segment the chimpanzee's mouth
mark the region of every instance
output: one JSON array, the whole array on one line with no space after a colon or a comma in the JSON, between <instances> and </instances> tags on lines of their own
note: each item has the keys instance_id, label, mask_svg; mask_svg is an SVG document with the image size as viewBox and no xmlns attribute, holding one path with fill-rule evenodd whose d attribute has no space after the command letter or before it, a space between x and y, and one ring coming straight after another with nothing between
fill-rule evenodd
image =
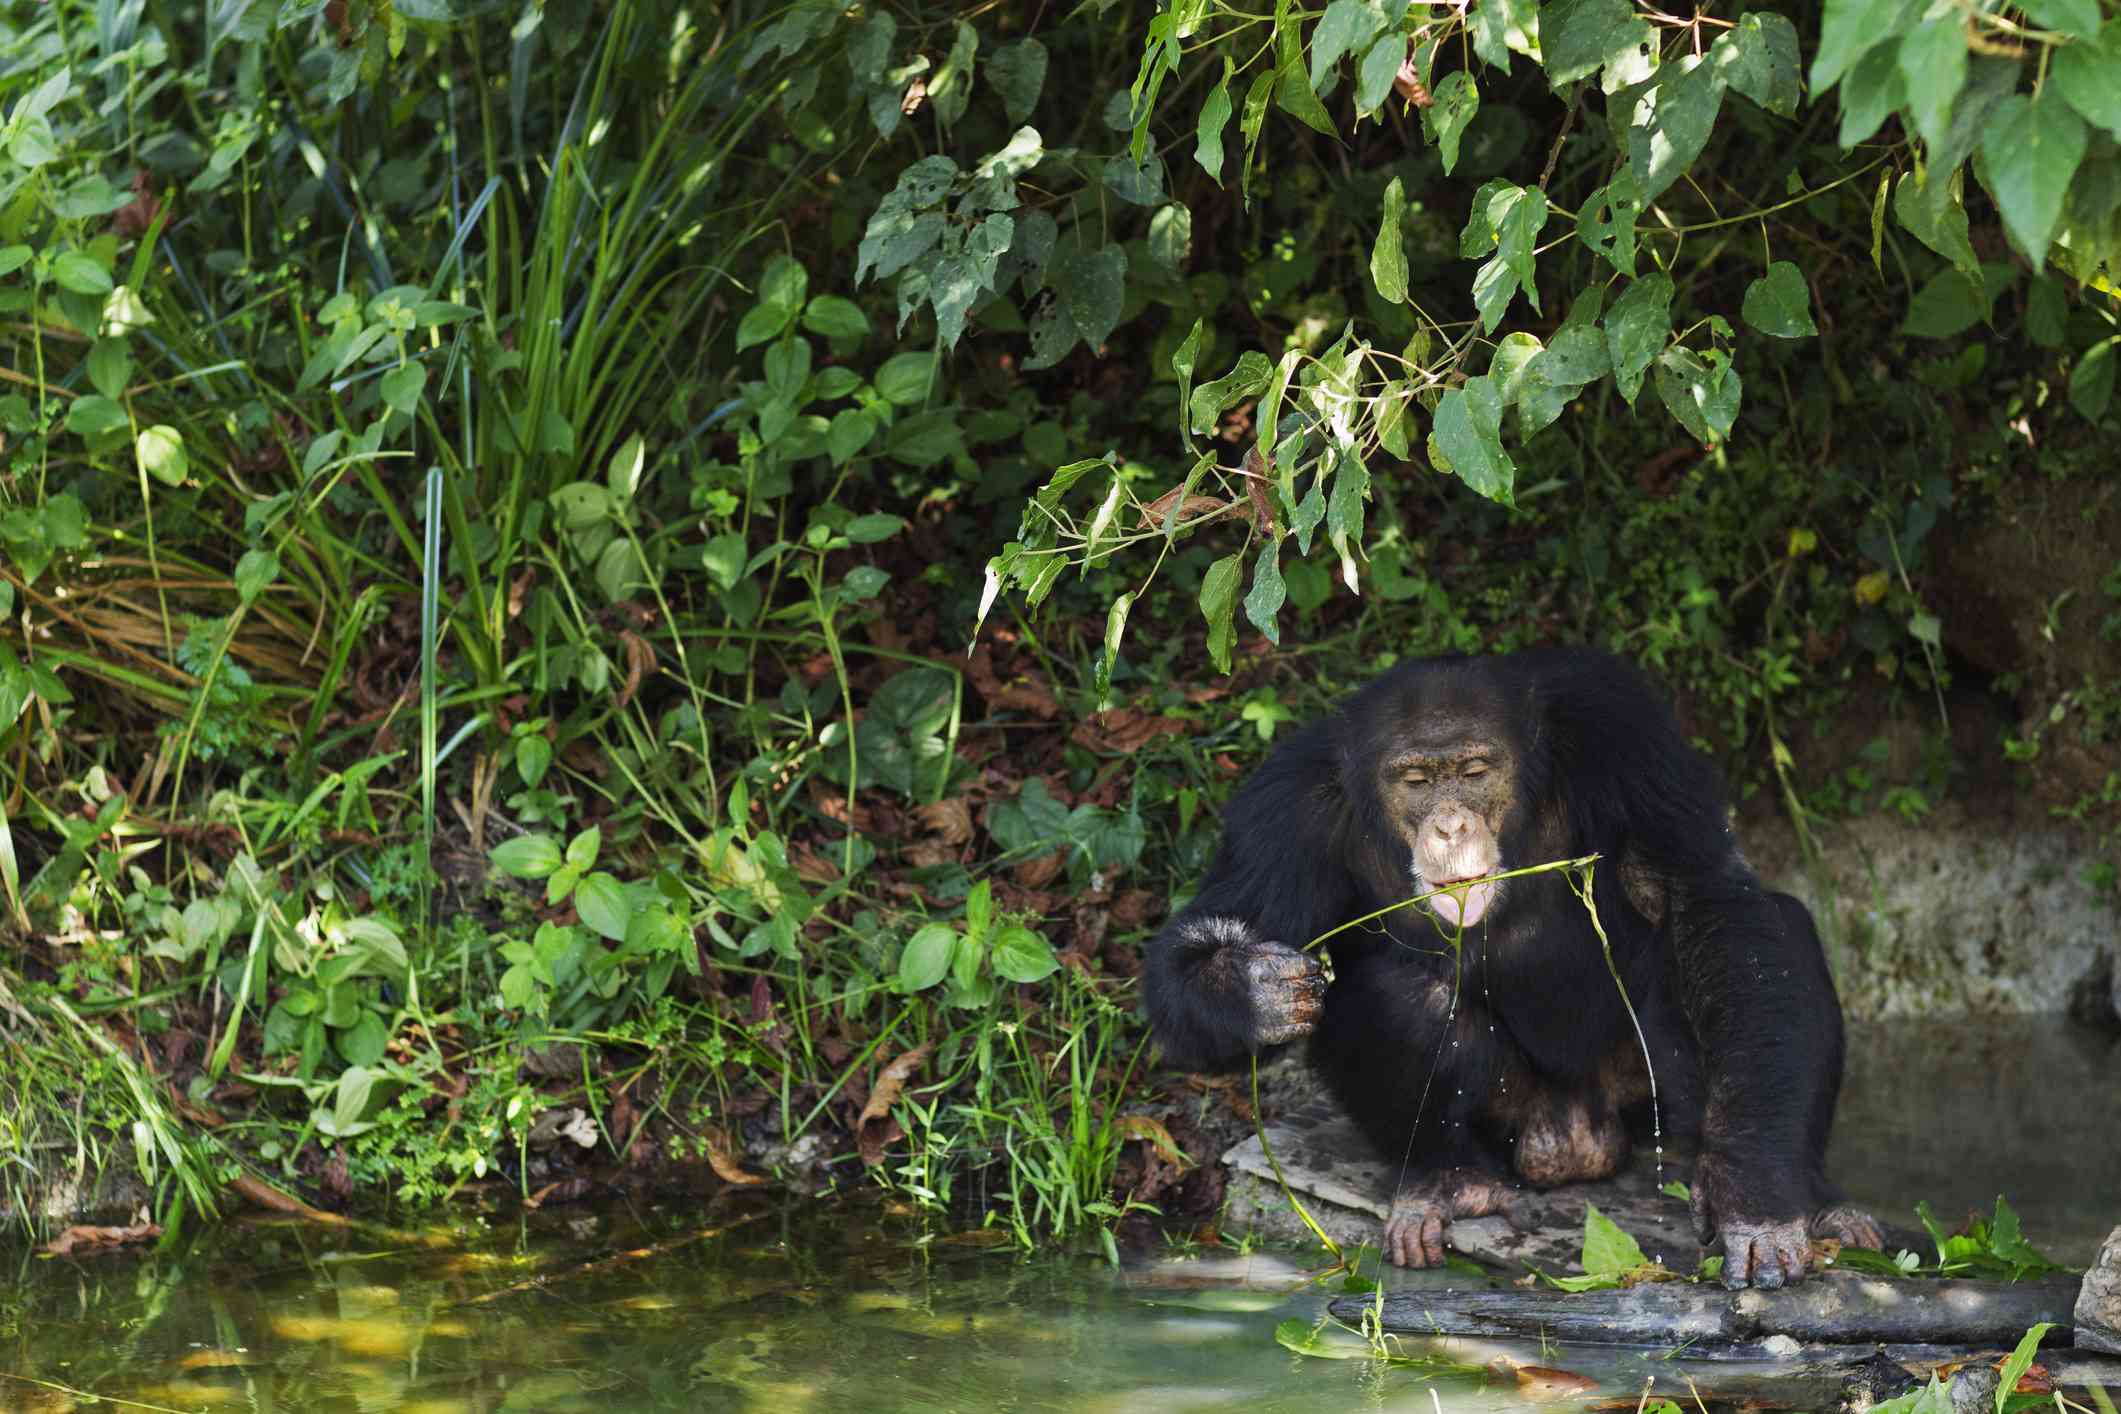
<instances>
[{"instance_id":1,"label":"chimpanzee's mouth","mask_svg":"<svg viewBox=\"0 0 2121 1414\"><path fill-rule=\"evenodd\" d=\"M1421 893L1430 895L1422 905L1448 927L1461 928L1477 923L1493 903L1499 886L1479 875L1437 880L1416 876Z\"/></svg>"}]
</instances>

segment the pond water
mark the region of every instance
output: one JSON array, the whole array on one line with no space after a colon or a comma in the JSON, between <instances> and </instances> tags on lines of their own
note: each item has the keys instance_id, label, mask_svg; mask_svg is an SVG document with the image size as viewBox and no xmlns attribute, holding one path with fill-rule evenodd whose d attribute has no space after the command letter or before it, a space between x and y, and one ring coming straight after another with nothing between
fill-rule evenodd
<instances>
[{"instance_id":1,"label":"pond water","mask_svg":"<svg viewBox=\"0 0 2121 1414\"><path fill-rule=\"evenodd\" d=\"M0 1409L71 1410L85 1390L129 1408L382 1411L605 1410L913 1411L1006 1410L1428 1410L1432 1414L1526 1408L1518 1381L1298 1356L1275 1344L1280 1322L1316 1320L1335 1291L1305 1281L1307 1254L1141 1253L1116 1271L1088 1256L1032 1259L887 1212L875 1199L832 1206L754 1198L742 1203L560 1210L526 1224L461 1222L430 1246L406 1246L276 1223L230 1225L175 1251L54 1260L8 1249L0 1277ZM1858 1035L1834 1167L1858 1195L1905 1224L1916 1196L1950 1216L2009 1194L2034 1242L2081 1262L2121 1212L2121 1050L2043 1021L1870 1028ZM1674 1394L1677 1367L1649 1356L1521 1349L1517 1359L1564 1366L1632 1399L1649 1373ZM1392 1285L1464 1282L1449 1274L1394 1274ZM1453 1354L1478 1366L1501 1349L1463 1344Z\"/></svg>"}]
</instances>

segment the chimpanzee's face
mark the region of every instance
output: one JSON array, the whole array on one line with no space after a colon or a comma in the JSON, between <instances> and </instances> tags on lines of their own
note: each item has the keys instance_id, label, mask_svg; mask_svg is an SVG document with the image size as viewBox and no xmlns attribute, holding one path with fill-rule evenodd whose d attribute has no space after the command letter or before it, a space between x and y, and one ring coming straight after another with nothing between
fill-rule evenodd
<instances>
[{"instance_id":1,"label":"chimpanzee's face","mask_svg":"<svg viewBox=\"0 0 2121 1414\"><path fill-rule=\"evenodd\" d=\"M1500 842L1514 798L1517 772L1512 753L1488 723L1434 711L1418 715L1379 761L1378 789L1386 817L1410 851L1417 892L1427 893L1483 877L1503 869ZM1496 905L1503 885L1486 882L1436 896L1424 905L1449 927L1475 924Z\"/></svg>"}]
</instances>

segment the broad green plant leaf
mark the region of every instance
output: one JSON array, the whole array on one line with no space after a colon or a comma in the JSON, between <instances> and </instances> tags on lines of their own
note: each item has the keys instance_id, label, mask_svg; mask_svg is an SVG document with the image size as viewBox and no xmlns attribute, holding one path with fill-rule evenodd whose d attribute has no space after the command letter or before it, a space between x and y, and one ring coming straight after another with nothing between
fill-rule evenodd
<instances>
[{"instance_id":1,"label":"broad green plant leaf","mask_svg":"<svg viewBox=\"0 0 2121 1414\"><path fill-rule=\"evenodd\" d=\"M1207 649L1219 672L1229 673L1234 642L1234 612L1242 564L1242 554L1231 554L1215 561L1203 576L1197 600L1208 626Z\"/></svg>"},{"instance_id":2,"label":"broad green plant leaf","mask_svg":"<svg viewBox=\"0 0 2121 1414\"><path fill-rule=\"evenodd\" d=\"M1049 60L1047 48L1036 39L1027 37L997 49L985 66L986 78L1001 96L1009 119L1013 123L1024 123L1036 105L1047 75Z\"/></svg>"},{"instance_id":3,"label":"broad green plant leaf","mask_svg":"<svg viewBox=\"0 0 2121 1414\"><path fill-rule=\"evenodd\" d=\"M1470 74L1463 70L1455 70L1433 87L1431 105L1421 110L1424 129L1438 147L1446 176L1452 172L1459 158L1461 139L1478 112L1480 103L1478 90Z\"/></svg>"},{"instance_id":4,"label":"broad green plant leaf","mask_svg":"<svg viewBox=\"0 0 2121 1414\"><path fill-rule=\"evenodd\" d=\"M510 839L493 848L489 856L494 865L513 877L529 879L542 879L561 867L563 857L559 844L550 836L542 834L526 834Z\"/></svg>"},{"instance_id":5,"label":"broad green plant leaf","mask_svg":"<svg viewBox=\"0 0 2121 1414\"><path fill-rule=\"evenodd\" d=\"M1646 1265L1648 1260L1638 1242L1599 1210L1595 1204L1587 1204L1581 1261L1587 1274L1598 1276L1619 1275Z\"/></svg>"},{"instance_id":6,"label":"broad green plant leaf","mask_svg":"<svg viewBox=\"0 0 2121 1414\"><path fill-rule=\"evenodd\" d=\"M1634 280L1606 313L1603 322L1616 384L1630 406L1634 403L1648 368L1663 348L1671 332L1670 309L1674 288L1671 278L1660 271Z\"/></svg>"},{"instance_id":7,"label":"broad green plant leaf","mask_svg":"<svg viewBox=\"0 0 2121 1414\"><path fill-rule=\"evenodd\" d=\"M1986 183L1994 196L2013 244L2037 267L2043 264L2072 178L2088 145L2085 123L2052 86L2034 100L2015 93L1998 105L1981 143L1986 165Z\"/></svg>"},{"instance_id":8,"label":"broad green plant leaf","mask_svg":"<svg viewBox=\"0 0 2121 1414\"><path fill-rule=\"evenodd\" d=\"M612 942L624 942L632 911L624 887L615 876L603 871L597 871L582 879L574 891L573 901L583 924Z\"/></svg>"},{"instance_id":9,"label":"broad green plant leaf","mask_svg":"<svg viewBox=\"0 0 2121 1414\"><path fill-rule=\"evenodd\" d=\"M1257 557L1252 586L1245 598L1244 605L1248 620L1272 643L1278 644L1278 614L1286 599L1286 589L1279 567L1279 540L1267 545Z\"/></svg>"},{"instance_id":10,"label":"broad green plant leaf","mask_svg":"<svg viewBox=\"0 0 2121 1414\"><path fill-rule=\"evenodd\" d=\"M1220 184L1224 156L1223 133L1233 112L1228 85L1235 72L1234 60L1225 55L1223 62L1223 76L1212 88L1204 101L1197 122L1194 158L1212 180Z\"/></svg>"},{"instance_id":11,"label":"broad green plant leaf","mask_svg":"<svg viewBox=\"0 0 2121 1414\"><path fill-rule=\"evenodd\" d=\"M1794 338L1816 335L1818 331L1809 310L1809 289L1799 268L1789 260L1771 263L1767 273L1748 285L1743 302L1743 319L1755 329L1775 337Z\"/></svg>"},{"instance_id":12,"label":"broad green plant leaf","mask_svg":"<svg viewBox=\"0 0 2121 1414\"><path fill-rule=\"evenodd\" d=\"M1381 222L1371 257L1370 268L1374 284L1380 296L1392 304L1403 304L1407 298L1408 266L1401 229L1405 201L1401 179L1395 175L1390 181L1384 194Z\"/></svg>"},{"instance_id":13,"label":"broad green plant leaf","mask_svg":"<svg viewBox=\"0 0 2121 1414\"><path fill-rule=\"evenodd\" d=\"M1716 66L1697 56L1685 56L1664 66L1628 110L1627 144L1629 163L1645 202L1654 201L1689 168L1710 137L1728 84Z\"/></svg>"},{"instance_id":14,"label":"broad green plant leaf","mask_svg":"<svg viewBox=\"0 0 2121 1414\"><path fill-rule=\"evenodd\" d=\"M2076 112L2089 122L2121 140L2121 18L2108 25L2096 40L2079 40L2054 49L2050 72L2051 81Z\"/></svg>"},{"instance_id":15,"label":"broad green plant leaf","mask_svg":"<svg viewBox=\"0 0 2121 1414\"><path fill-rule=\"evenodd\" d=\"M941 982L948 973L958 936L955 930L942 923L931 923L916 931L906 944L900 956L898 975L901 992L908 994L920 992Z\"/></svg>"},{"instance_id":16,"label":"broad green plant leaf","mask_svg":"<svg viewBox=\"0 0 2121 1414\"><path fill-rule=\"evenodd\" d=\"M1501 389L1491 377L1482 375L1445 394L1435 410L1432 439L1453 472L1477 493L1508 505L1513 501L1515 465L1505 452L1500 441L1502 404Z\"/></svg>"},{"instance_id":17,"label":"broad green plant leaf","mask_svg":"<svg viewBox=\"0 0 2121 1414\"><path fill-rule=\"evenodd\" d=\"M1050 943L1038 934L1020 925L1009 925L996 936L991 953L992 963L996 974L1009 981L1022 984L1037 983L1058 970L1060 964Z\"/></svg>"},{"instance_id":18,"label":"broad green plant leaf","mask_svg":"<svg viewBox=\"0 0 2121 1414\"><path fill-rule=\"evenodd\" d=\"M1825 93L1876 46L1905 32L1922 7L1913 0L1826 0L1819 43L1808 80L1815 96Z\"/></svg>"},{"instance_id":19,"label":"broad green plant leaf","mask_svg":"<svg viewBox=\"0 0 2121 1414\"><path fill-rule=\"evenodd\" d=\"M1770 12L1748 11L1710 47L1710 62L1731 88L1762 108L1783 117L1794 117L1801 95L1802 68L1796 27L1786 16Z\"/></svg>"},{"instance_id":20,"label":"broad green plant leaf","mask_svg":"<svg viewBox=\"0 0 2121 1414\"><path fill-rule=\"evenodd\" d=\"M1740 377L1720 350L1703 355L1680 345L1665 350L1658 359L1655 370L1658 394L1678 421L1704 445L1718 445L1726 440L1739 408L1742 390Z\"/></svg>"},{"instance_id":21,"label":"broad green plant leaf","mask_svg":"<svg viewBox=\"0 0 2121 1414\"><path fill-rule=\"evenodd\" d=\"M141 468L156 479L172 487L183 484L188 472L188 460L182 435L175 427L165 424L157 424L141 430L135 441L136 457Z\"/></svg>"},{"instance_id":22,"label":"broad green plant leaf","mask_svg":"<svg viewBox=\"0 0 2121 1414\"><path fill-rule=\"evenodd\" d=\"M1545 7L1540 18L1540 43L1548 82L1556 89L1587 77L1609 64L1625 62L1644 44L1654 44L1654 31L1627 0L1563 0Z\"/></svg>"},{"instance_id":23,"label":"broad green plant leaf","mask_svg":"<svg viewBox=\"0 0 2121 1414\"><path fill-rule=\"evenodd\" d=\"M1944 140L1955 101L1964 83L1968 61L1966 19L1956 8L1943 15L1919 25L1898 43L1896 60L1905 88L1908 105L1924 142L1933 149Z\"/></svg>"}]
</instances>

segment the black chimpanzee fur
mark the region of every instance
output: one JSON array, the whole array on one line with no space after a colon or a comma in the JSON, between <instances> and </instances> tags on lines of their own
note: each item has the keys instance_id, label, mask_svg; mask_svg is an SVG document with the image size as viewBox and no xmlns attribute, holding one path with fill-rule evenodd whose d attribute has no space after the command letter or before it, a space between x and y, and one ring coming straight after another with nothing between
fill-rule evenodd
<instances>
[{"instance_id":1,"label":"black chimpanzee fur","mask_svg":"<svg viewBox=\"0 0 2121 1414\"><path fill-rule=\"evenodd\" d=\"M1502 870L1596 853L1595 904L1649 1047L1665 1134L1699 1136L1695 1212L1705 1242L1720 1231L1731 1284L1779 1285L1802 1274L1807 1224L1875 1246L1867 1218L1819 1211L1836 1198L1822 1167L1844 1061L1841 1010L1810 915L1794 898L1766 890L1737 848L1718 771L1688 744L1666 702L1629 663L1595 651L1553 648L1494 658L1421 660L1398 667L1277 748L1225 811L1225 838L1198 894L1150 946L1146 972L1147 1009L1167 1060L1192 1069L1228 1068L1262 1046L1309 1031L1314 1061L1386 1159L1409 1170L1400 1200L1432 1204L1428 1241L1413 1240L1411 1265L1422 1265L1447 1219L1500 1208L1482 1190L1603 1176L1625 1157L1624 1107L1639 1120L1645 1096L1639 1043L1587 912L1560 871L1509 880L1453 950L1449 931L1418 906L1331 939L1331 987L1289 948L1413 893L1412 822L1389 818L1379 764L1407 741L1473 729L1501 742L1515 776L1499 826Z\"/></svg>"}]
</instances>

